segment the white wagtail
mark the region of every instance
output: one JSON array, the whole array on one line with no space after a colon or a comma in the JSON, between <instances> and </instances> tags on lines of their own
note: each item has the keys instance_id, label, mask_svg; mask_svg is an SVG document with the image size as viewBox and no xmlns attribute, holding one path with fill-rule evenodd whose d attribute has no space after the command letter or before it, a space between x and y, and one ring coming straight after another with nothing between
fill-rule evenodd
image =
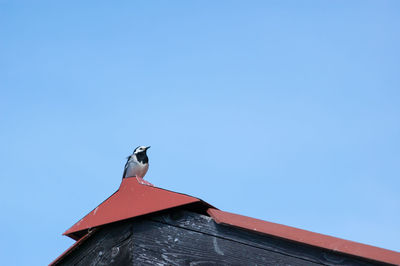
<instances>
[{"instance_id":1,"label":"white wagtail","mask_svg":"<svg viewBox=\"0 0 400 266\"><path fill-rule=\"evenodd\" d=\"M143 178L147 172L149 167L148 158L146 152L150 147L151 146L139 146L134 150L133 154L127 157L127 161L125 165L124 173L123 174L123 178L134 177L136 177L137 181L142 184L147 185L153 186L152 184L144 180Z\"/></svg>"}]
</instances>

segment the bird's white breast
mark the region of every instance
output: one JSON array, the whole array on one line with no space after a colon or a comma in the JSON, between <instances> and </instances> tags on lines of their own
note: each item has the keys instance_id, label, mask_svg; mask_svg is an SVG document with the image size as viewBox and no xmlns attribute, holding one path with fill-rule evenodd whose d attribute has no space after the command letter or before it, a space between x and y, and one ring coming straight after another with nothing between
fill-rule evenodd
<instances>
[{"instance_id":1,"label":"bird's white breast","mask_svg":"<svg viewBox=\"0 0 400 266\"><path fill-rule=\"evenodd\" d=\"M128 164L126 175L126 177L132 177L136 176L142 178L144 177L148 170L149 165L147 164L143 164L135 160L131 160Z\"/></svg>"}]
</instances>

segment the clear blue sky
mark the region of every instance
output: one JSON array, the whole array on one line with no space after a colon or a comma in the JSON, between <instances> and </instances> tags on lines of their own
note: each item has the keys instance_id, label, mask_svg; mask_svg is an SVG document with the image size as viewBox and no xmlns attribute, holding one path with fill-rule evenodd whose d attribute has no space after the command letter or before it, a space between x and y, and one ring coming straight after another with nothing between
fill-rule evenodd
<instances>
[{"instance_id":1,"label":"clear blue sky","mask_svg":"<svg viewBox=\"0 0 400 266\"><path fill-rule=\"evenodd\" d=\"M400 1L85 1L55 1L41 2L0 0L0 133L1 186L0 253L4 265L43 265L50 262L74 242L61 234L115 191L120 184L125 158L137 145L150 145L150 169L146 179L160 187L198 197L223 210L399 251L400 240Z\"/></svg>"}]
</instances>

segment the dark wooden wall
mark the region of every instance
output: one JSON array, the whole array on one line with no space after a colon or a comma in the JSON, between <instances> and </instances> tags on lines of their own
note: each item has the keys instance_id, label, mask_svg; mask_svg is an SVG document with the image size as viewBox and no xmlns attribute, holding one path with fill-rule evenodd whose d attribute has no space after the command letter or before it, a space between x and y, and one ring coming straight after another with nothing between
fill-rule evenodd
<instances>
[{"instance_id":1,"label":"dark wooden wall","mask_svg":"<svg viewBox=\"0 0 400 266\"><path fill-rule=\"evenodd\" d=\"M386 265L356 257L340 254L330 251L251 232L233 227L216 224L210 217L203 215L183 210L175 210L167 213L133 219L104 226L98 230L76 249L60 261L60 265L210 265L343 265Z\"/></svg>"}]
</instances>

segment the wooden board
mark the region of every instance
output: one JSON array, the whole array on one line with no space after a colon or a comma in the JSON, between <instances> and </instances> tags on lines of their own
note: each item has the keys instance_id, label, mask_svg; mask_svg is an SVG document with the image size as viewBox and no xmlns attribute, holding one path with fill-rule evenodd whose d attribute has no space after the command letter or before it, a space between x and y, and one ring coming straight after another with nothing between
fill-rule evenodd
<instances>
[{"instance_id":1,"label":"wooden board","mask_svg":"<svg viewBox=\"0 0 400 266\"><path fill-rule=\"evenodd\" d=\"M286 240L277 238L273 236L269 236L238 228L216 224L213 219L207 216L182 210L151 217L150 219L171 225L223 238L238 242L243 244L260 248L267 250L276 252L290 256L325 265L389 265L383 263L371 261L365 259L343 254L320 248Z\"/></svg>"}]
</instances>

